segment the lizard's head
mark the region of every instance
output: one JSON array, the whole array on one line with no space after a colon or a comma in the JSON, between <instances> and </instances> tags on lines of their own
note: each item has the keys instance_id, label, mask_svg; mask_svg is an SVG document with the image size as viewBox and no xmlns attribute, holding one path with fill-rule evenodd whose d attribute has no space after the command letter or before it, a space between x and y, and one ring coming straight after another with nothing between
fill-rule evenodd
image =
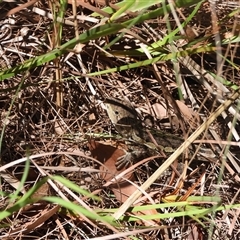
<instances>
[{"instance_id":1,"label":"lizard's head","mask_svg":"<svg viewBox=\"0 0 240 240\"><path fill-rule=\"evenodd\" d=\"M136 111L130 104L125 101L121 102L120 100L114 99L106 99L105 102L107 113L111 121L121 135L127 138L132 138L134 134L135 135L139 135L138 133L141 127L141 122Z\"/></svg>"}]
</instances>

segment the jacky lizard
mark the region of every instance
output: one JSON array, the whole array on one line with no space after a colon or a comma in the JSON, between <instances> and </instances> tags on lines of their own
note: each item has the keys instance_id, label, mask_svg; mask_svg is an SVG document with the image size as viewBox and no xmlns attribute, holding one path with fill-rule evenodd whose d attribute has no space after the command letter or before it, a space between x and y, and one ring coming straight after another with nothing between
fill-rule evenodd
<instances>
[{"instance_id":1,"label":"jacky lizard","mask_svg":"<svg viewBox=\"0 0 240 240\"><path fill-rule=\"evenodd\" d=\"M127 154L119 158L116 163L116 168L119 170L124 167L128 167L130 163L139 158L143 156L150 155L154 153L160 152L168 156L185 141L183 139L175 135L171 134L158 130L149 130L145 127L144 127L137 111L132 107L130 103L116 99L106 99L105 102L106 109L109 117L116 129L122 136L126 141L129 151ZM203 155L209 154L208 151L212 157L214 153L210 150L204 150ZM193 147L191 147L190 152L193 152ZM156 140L156 144L152 143Z\"/></svg>"}]
</instances>

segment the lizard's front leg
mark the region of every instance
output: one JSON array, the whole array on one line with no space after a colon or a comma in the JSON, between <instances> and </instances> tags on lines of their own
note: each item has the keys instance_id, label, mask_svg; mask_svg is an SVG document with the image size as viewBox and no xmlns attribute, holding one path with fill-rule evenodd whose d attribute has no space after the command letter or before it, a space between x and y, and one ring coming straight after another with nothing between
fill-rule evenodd
<instances>
[{"instance_id":1,"label":"lizard's front leg","mask_svg":"<svg viewBox=\"0 0 240 240\"><path fill-rule=\"evenodd\" d=\"M126 153L126 154L118 158L115 165L117 170L121 170L122 168L126 168L130 166L132 164L144 157L148 156L149 155L147 149L143 148L138 148L140 149L131 150L127 152Z\"/></svg>"},{"instance_id":2,"label":"lizard's front leg","mask_svg":"<svg viewBox=\"0 0 240 240\"><path fill-rule=\"evenodd\" d=\"M127 152L126 150L126 154L118 158L115 165L116 165L117 170L121 170L122 168L126 168L130 166L132 164L144 158L145 157L153 156L155 154L161 154L159 155L165 157L172 154L174 150L170 147L164 147L160 145L159 145L156 147L153 143L149 142L148 142L143 144L144 143L139 144L139 146L134 145L133 144Z\"/></svg>"}]
</instances>

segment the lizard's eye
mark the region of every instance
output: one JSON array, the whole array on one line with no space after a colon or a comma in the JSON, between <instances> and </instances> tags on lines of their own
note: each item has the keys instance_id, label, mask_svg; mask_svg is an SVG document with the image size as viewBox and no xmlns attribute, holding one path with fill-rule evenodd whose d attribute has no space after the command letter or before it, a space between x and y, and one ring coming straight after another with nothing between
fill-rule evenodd
<instances>
[{"instance_id":1,"label":"lizard's eye","mask_svg":"<svg viewBox=\"0 0 240 240\"><path fill-rule=\"evenodd\" d=\"M120 113L117 111L115 111L115 114L118 115Z\"/></svg>"}]
</instances>

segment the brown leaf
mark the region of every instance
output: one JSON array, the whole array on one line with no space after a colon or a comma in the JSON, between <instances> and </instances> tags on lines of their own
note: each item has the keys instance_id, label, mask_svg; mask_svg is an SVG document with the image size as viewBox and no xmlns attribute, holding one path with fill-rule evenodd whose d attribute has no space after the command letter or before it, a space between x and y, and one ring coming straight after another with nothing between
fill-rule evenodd
<instances>
[{"instance_id":1,"label":"brown leaf","mask_svg":"<svg viewBox=\"0 0 240 240\"><path fill-rule=\"evenodd\" d=\"M177 100L176 102L178 106L181 111L181 112L186 120L193 124L194 124L195 127L198 126L199 121L200 123L199 117L200 116L185 104L182 102Z\"/></svg>"},{"instance_id":2,"label":"brown leaf","mask_svg":"<svg viewBox=\"0 0 240 240\"><path fill-rule=\"evenodd\" d=\"M89 142L89 147L92 153L92 156L101 162L105 164L99 168L104 172L103 174L103 178L107 181L109 181L114 178L118 174L124 171L126 169L123 169L120 171L117 170L115 164L117 160L117 158L125 154L124 150L108 145L103 144L92 140L92 141ZM128 197L132 195L137 189L137 187L131 183L136 181L134 174L130 173L129 173L124 176L125 180L121 180L113 184L109 185L114 193L117 200L123 203L124 202L128 199ZM141 214L147 215L151 214L152 215L157 214L157 210L151 209L153 210L145 210L140 213L136 213L136 215L143 215ZM150 221L143 221L144 225L148 226L152 226L156 224L156 222L160 222L158 221L154 221L148 220ZM106 172L106 168L108 169L107 174Z\"/></svg>"},{"instance_id":3,"label":"brown leaf","mask_svg":"<svg viewBox=\"0 0 240 240\"><path fill-rule=\"evenodd\" d=\"M154 110L154 115L159 119L163 119L168 117L168 112L167 114L166 106L165 108L162 104L158 103L154 103L152 106L153 112Z\"/></svg>"},{"instance_id":4,"label":"brown leaf","mask_svg":"<svg viewBox=\"0 0 240 240\"><path fill-rule=\"evenodd\" d=\"M102 144L102 143L91 140L89 143L89 147L93 157L95 158L104 164L104 166L99 167L102 171L102 176L104 180L109 181L114 178L120 173L126 169L123 169L119 171L117 170L115 164L118 158L125 154L124 150L108 145ZM115 194L116 198L120 201L123 202L137 189L132 184L125 180L120 180L116 182L110 185L110 186ZM132 173L128 173L128 174L124 176L124 178L130 181L135 181L135 177Z\"/></svg>"}]
</instances>

